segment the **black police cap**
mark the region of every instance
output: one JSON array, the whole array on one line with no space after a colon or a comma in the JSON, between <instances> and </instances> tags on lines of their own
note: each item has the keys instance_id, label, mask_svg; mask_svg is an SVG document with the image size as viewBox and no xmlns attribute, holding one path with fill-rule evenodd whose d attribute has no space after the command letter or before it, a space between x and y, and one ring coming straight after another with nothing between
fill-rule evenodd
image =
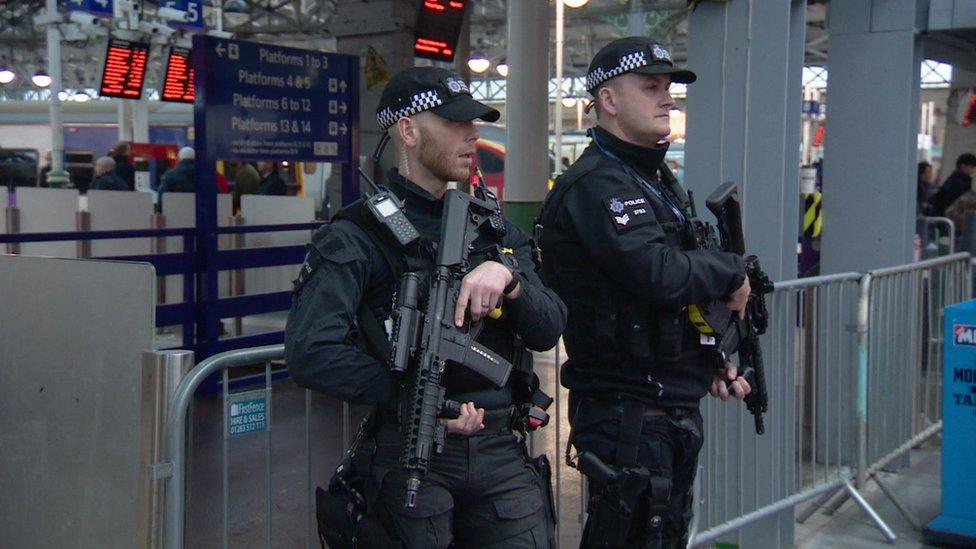
<instances>
[{"instance_id":1,"label":"black police cap","mask_svg":"<svg viewBox=\"0 0 976 549\"><path fill-rule=\"evenodd\" d=\"M385 131L394 125L401 117L408 117L429 110L446 119L459 122L471 121L477 118L491 122L497 121L500 115L499 111L473 99L468 86L459 75L450 70L433 67L412 67L401 71L392 77L383 90L376 114L379 125Z\"/></svg>"},{"instance_id":2,"label":"black police cap","mask_svg":"<svg viewBox=\"0 0 976 549\"><path fill-rule=\"evenodd\" d=\"M586 88L592 95L599 86L612 78L628 72L634 72L644 74L670 74L672 82L693 83L697 77L693 71L674 67L670 52L666 47L645 37L626 37L611 42L598 51L589 66L586 77Z\"/></svg>"}]
</instances>

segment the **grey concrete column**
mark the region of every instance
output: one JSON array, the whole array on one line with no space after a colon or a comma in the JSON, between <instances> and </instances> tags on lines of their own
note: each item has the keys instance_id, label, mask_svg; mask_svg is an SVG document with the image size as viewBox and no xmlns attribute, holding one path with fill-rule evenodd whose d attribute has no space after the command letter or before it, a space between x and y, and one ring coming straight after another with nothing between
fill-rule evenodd
<instances>
[{"instance_id":1,"label":"grey concrete column","mask_svg":"<svg viewBox=\"0 0 976 549\"><path fill-rule=\"evenodd\" d=\"M549 176L548 129L549 102L548 98L550 3L535 1L512 1L507 4L508 26L507 60L509 67L506 98L507 144L504 198L507 218L528 231L548 190L547 185Z\"/></svg>"},{"instance_id":2,"label":"grey concrete column","mask_svg":"<svg viewBox=\"0 0 976 549\"><path fill-rule=\"evenodd\" d=\"M821 272L825 274L847 271L862 271L910 262L912 258L915 210L916 170L921 44L916 31L917 0L834 0L830 6L830 53L827 132L825 141L823 210L825 222L822 235Z\"/></svg>"},{"instance_id":3,"label":"grey concrete column","mask_svg":"<svg viewBox=\"0 0 976 549\"><path fill-rule=\"evenodd\" d=\"M704 205L707 195L723 182L732 180L740 186L747 251L759 254L766 271L774 281L795 278L797 270L798 206L798 177L805 22L805 1L755 0L751 2L700 3L689 19L688 66L698 74L698 82L688 85L685 186L694 192L700 216L712 220ZM794 405L786 395L771 391L766 434L758 438L751 429L752 421L741 404L708 401L704 408L706 443L699 462L705 467L702 530L791 495L795 470ZM792 508L722 538L740 545L787 546L793 543L793 512ZM766 364L774 369L775 386L792 387L792 371L780 365ZM758 479L751 471L762 471Z\"/></svg>"},{"instance_id":4,"label":"grey concrete column","mask_svg":"<svg viewBox=\"0 0 976 549\"><path fill-rule=\"evenodd\" d=\"M968 126L962 126L952 113L950 105L950 112L946 124L941 166L939 176L939 183L943 182L952 172L955 168L955 162L959 155L965 153L971 153L976 154L976 123ZM960 92L969 92L976 88L976 73L954 65L952 80L952 93ZM968 95L962 93L959 100L966 101Z\"/></svg>"},{"instance_id":5,"label":"grey concrete column","mask_svg":"<svg viewBox=\"0 0 976 549\"><path fill-rule=\"evenodd\" d=\"M364 73L366 65L368 48L372 47L379 55L391 75L405 68L414 66L413 41L419 3L409 0L380 0L365 2L358 0L341 0L336 11L336 16L331 26L337 39L337 52L359 56L361 69L360 88L360 150L363 155L371 155L382 134L376 120L375 112L385 81L370 84ZM393 164L388 162L380 168L380 173ZM333 198L332 205L337 206L340 202ZM338 187L330 184L331 188Z\"/></svg>"}]
</instances>

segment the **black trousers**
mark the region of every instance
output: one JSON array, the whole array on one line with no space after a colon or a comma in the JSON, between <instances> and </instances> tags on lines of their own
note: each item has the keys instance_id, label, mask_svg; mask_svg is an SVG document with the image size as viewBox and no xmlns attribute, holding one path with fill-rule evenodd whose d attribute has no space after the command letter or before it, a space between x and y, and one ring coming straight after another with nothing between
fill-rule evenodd
<instances>
[{"instance_id":1,"label":"black trousers","mask_svg":"<svg viewBox=\"0 0 976 549\"><path fill-rule=\"evenodd\" d=\"M703 443L701 414L698 409L670 408L663 413L645 412L643 419L637 454L637 466L645 467L656 481L657 493L653 495L647 490L631 520L623 520L611 529L626 528L628 533L624 545L616 545L604 540L587 540L587 533L595 527L590 522L595 515L593 506L604 504L594 491L594 484L590 482L589 518L584 531L582 547L649 547L684 548L692 513L693 485L697 467L697 458ZM570 394L571 441L578 451L593 452L607 464L615 464L624 401L595 400ZM667 491L661 490L662 485L670 487Z\"/></svg>"},{"instance_id":2,"label":"black trousers","mask_svg":"<svg viewBox=\"0 0 976 549\"><path fill-rule=\"evenodd\" d=\"M399 465L400 437L395 424L388 423L381 426L376 437L377 444L373 469L373 480L380 489L376 503L381 506L380 519L401 546L424 548L467 547L490 548L548 548L554 546L553 526L547 518L544 497L534 470L529 467L520 442L509 430L502 428L484 429L491 432L467 437L448 435L443 453L433 456L429 473L423 478L415 508L405 507L407 475Z\"/></svg>"}]
</instances>

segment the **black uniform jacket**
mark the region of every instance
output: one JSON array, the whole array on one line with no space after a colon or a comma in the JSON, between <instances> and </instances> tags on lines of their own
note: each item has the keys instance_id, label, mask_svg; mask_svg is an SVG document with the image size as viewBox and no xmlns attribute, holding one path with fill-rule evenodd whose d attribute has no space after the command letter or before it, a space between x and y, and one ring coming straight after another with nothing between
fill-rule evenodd
<instances>
[{"instance_id":1,"label":"black uniform jacket","mask_svg":"<svg viewBox=\"0 0 976 549\"><path fill-rule=\"evenodd\" d=\"M715 250L682 249L679 216L682 212L681 189L671 190L659 181L658 170L667 148L647 148L624 142L598 126L593 133L603 149L593 142L567 172L558 179L541 213L543 258L546 281L564 300L570 313L565 339L569 360L563 370L563 385L580 393L611 395L628 394L657 405L694 407L705 393L714 373L714 361L706 361L699 335L687 319L686 306L724 299L742 284L745 275L744 260L733 254ZM660 360L663 346L668 346L663 324L670 323L679 334L671 350L678 359ZM642 184L634 174L640 175L648 184Z\"/></svg>"},{"instance_id":2,"label":"black uniform jacket","mask_svg":"<svg viewBox=\"0 0 976 549\"><path fill-rule=\"evenodd\" d=\"M372 310L389 312L394 289L399 283L381 253L362 229L348 220L340 219L318 230L312 242L324 259L295 298L287 323L285 336L286 358L290 372L298 384L351 402L392 407L395 402L395 383L387 367L360 347L356 321L360 300L365 299ZM477 341L510 360L515 356L516 334L526 348L540 352L554 347L565 326L566 308L556 294L544 286L535 272L531 241L524 232L506 220L507 233L500 245L514 250L522 280L522 290L518 298L504 301L502 318L487 321ZM389 189L405 201L405 213L424 238L436 241L439 237L443 202L392 170L389 177ZM496 390L487 380L455 364L448 363L444 379L448 397L461 401L471 401L484 408L500 408L512 403L511 386Z\"/></svg>"}]
</instances>

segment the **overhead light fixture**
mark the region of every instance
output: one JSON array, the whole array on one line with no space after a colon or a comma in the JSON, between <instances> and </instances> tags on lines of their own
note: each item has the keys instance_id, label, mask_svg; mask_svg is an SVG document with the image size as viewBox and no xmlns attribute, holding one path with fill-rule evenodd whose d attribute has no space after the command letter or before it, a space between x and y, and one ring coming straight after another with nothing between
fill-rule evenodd
<instances>
[{"instance_id":1,"label":"overhead light fixture","mask_svg":"<svg viewBox=\"0 0 976 549\"><path fill-rule=\"evenodd\" d=\"M482 56L476 56L469 59L467 63L470 70L475 73L482 73L486 71L490 66L490 61L486 58Z\"/></svg>"},{"instance_id":2,"label":"overhead light fixture","mask_svg":"<svg viewBox=\"0 0 976 549\"><path fill-rule=\"evenodd\" d=\"M0 67L0 84L7 84L11 82L15 79L15 73L6 67Z\"/></svg>"},{"instance_id":3,"label":"overhead light fixture","mask_svg":"<svg viewBox=\"0 0 976 549\"><path fill-rule=\"evenodd\" d=\"M563 0L564 5L570 8L580 8L587 4L589 0Z\"/></svg>"},{"instance_id":4,"label":"overhead light fixture","mask_svg":"<svg viewBox=\"0 0 976 549\"><path fill-rule=\"evenodd\" d=\"M59 101L64 102L68 100L69 96L67 92L63 90L57 93L57 98L58 96Z\"/></svg>"},{"instance_id":5,"label":"overhead light fixture","mask_svg":"<svg viewBox=\"0 0 976 549\"><path fill-rule=\"evenodd\" d=\"M72 96L72 100L76 102L83 103L87 102L92 99L86 92L78 91Z\"/></svg>"},{"instance_id":6,"label":"overhead light fixture","mask_svg":"<svg viewBox=\"0 0 976 549\"><path fill-rule=\"evenodd\" d=\"M503 77L507 78L509 71L509 66L504 61L496 66L497 73Z\"/></svg>"},{"instance_id":7,"label":"overhead light fixture","mask_svg":"<svg viewBox=\"0 0 976 549\"><path fill-rule=\"evenodd\" d=\"M32 77L32 81L34 85L43 88L50 86L52 81L51 77L44 71L37 71Z\"/></svg>"},{"instance_id":8,"label":"overhead light fixture","mask_svg":"<svg viewBox=\"0 0 976 549\"><path fill-rule=\"evenodd\" d=\"M562 99L562 105L567 108L571 108L575 106L578 100L576 97L571 96L567 96Z\"/></svg>"}]
</instances>

